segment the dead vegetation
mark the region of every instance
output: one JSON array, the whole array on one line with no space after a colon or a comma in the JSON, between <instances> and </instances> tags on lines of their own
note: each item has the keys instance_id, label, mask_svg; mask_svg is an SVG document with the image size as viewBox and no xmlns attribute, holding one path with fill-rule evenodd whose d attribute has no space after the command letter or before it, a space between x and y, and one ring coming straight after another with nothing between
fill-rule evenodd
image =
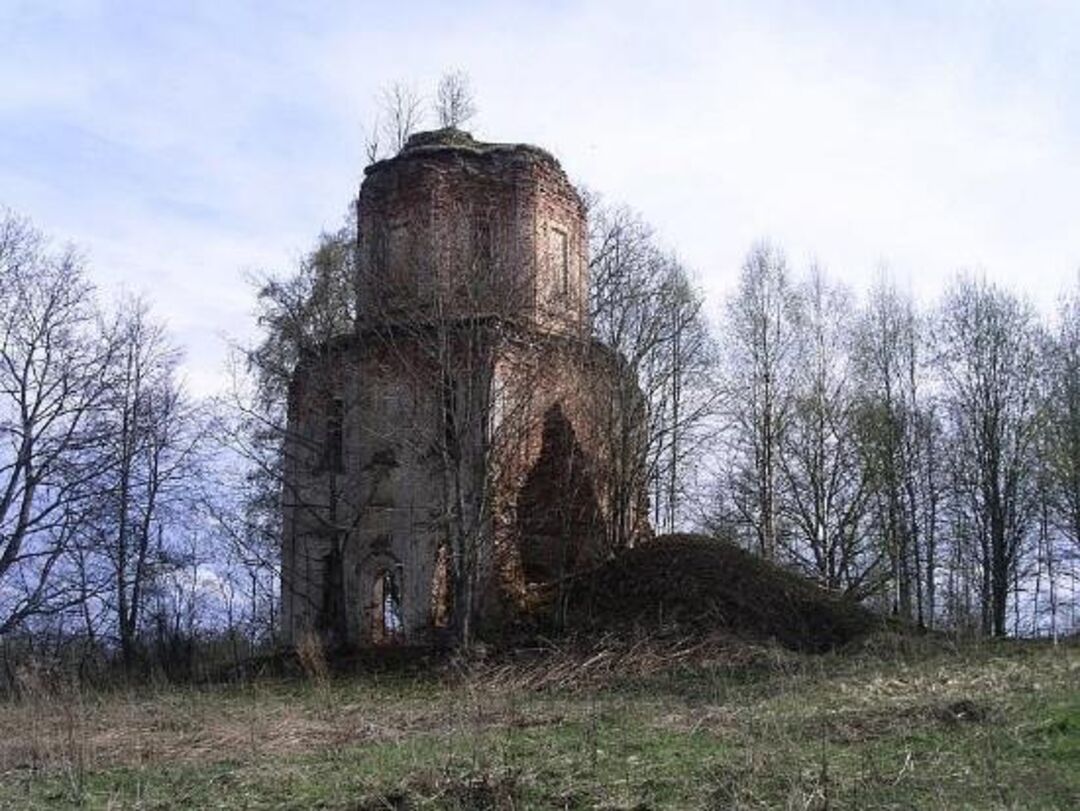
<instances>
[{"instance_id":1,"label":"dead vegetation","mask_svg":"<svg viewBox=\"0 0 1080 811\"><path fill-rule=\"evenodd\" d=\"M790 667L796 667L799 660L795 654L776 645L747 642L725 631L687 633L685 629L671 628L661 633L639 629L635 632L611 632L599 635L580 634L543 641L543 646L507 650L471 666L470 674L491 686L504 689L578 691L602 687L632 688L653 678L668 676L681 669L691 672L713 669L748 674L758 672L781 672Z\"/></svg>"},{"instance_id":2,"label":"dead vegetation","mask_svg":"<svg viewBox=\"0 0 1080 811\"><path fill-rule=\"evenodd\" d=\"M886 623L854 602L832 594L802 578L724 541L700 535L683 534L660 537L629 550L595 570L575 579L571 588L566 626L583 629L680 628L685 632L712 633L718 629L743 638L775 641L792 650L822 652L855 642Z\"/></svg>"}]
</instances>

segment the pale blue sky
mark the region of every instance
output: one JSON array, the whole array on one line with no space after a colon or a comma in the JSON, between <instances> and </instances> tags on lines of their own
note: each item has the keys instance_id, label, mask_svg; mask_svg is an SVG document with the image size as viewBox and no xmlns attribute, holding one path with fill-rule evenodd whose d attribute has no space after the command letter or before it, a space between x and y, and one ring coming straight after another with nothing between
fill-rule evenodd
<instances>
[{"instance_id":1,"label":"pale blue sky","mask_svg":"<svg viewBox=\"0 0 1080 811\"><path fill-rule=\"evenodd\" d=\"M751 242L763 236L780 242L800 267L815 257L837 277L863 289L883 261L922 297L932 297L957 268L983 268L988 276L1022 290L1047 309L1080 268L1080 2L598 2L500 3L64 2L0 0L0 203L30 216L46 231L84 246L100 288L146 292L188 351L191 386L203 394L219 384L226 335L250 335L251 294L244 271L288 267L322 229L337 228L362 174L363 128L372 121L377 87L404 78L426 93L449 66L470 72L481 111L472 128L480 138L538 142L558 155L572 178L638 209L694 270L717 308Z\"/></svg>"}]
</instances>

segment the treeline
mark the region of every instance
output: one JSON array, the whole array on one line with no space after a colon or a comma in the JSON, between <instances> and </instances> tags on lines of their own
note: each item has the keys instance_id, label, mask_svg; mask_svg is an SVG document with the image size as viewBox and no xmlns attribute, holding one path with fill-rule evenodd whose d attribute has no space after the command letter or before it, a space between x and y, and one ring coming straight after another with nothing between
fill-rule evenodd
<instances>
[{"instance_id":1,"label":"treeline","mask_svg":"<svg viewBox=\"0 0 1080 811\"><path fill-rule=\"evenodd\" d=\"M781 251L763 244L749 254L723 328L724 374L730 395L719 426L721 470L709 516L713 526L735 535L766 557L789 562L829 587L870 600L921 625L972 630L994 635L1060 633L1066 594L1074 623L1077 556L1080 540L1080 285L1064 298L1053 321L1042 320L1028 301L975 275L957 274L935 306L923 309L885 277L878 279L862 304L814 267L796 281Z\"/></svg>"},{"instance_id":2,"label":"treeline","mask_svg":"<svg viewBox=\"0 0 1080 811\"><path fill-rule=\"evenodd\" d=\"M197 402L185 392L179 372L181 353L143 299L126 296L107 304L98 300L80 255L71 247L55 247L25 219L0 210L0 629L4 658L29 650L63 652L89 664L91 660L117 656L129 665L151 653L157 661L183 661L198 635L229 628L233 648L270 635L277 594L264 560L255 560L230 537L243 513L243 487L229 486L250 478L250 471L222 449L230 420L219 402Z\"/></svg>"},{"instance_id":3,"label":"treeline","mask_svg":"<svg viewBox=\"0 0 1080 811\"><path fill-rule=\"evenodd\" d=\"M641 475L648 484L656 531L697 528L732 540L774 562L794 568L828 588L924 626L995 635L1053 635L1075 632L1080 551L1080 280L1046 319L1025 299L974 274L957 273L935 304L924 308L881 273L862 300L814 265L796 275L779 247L763 243L751 248L717 325L705 318L702 296L675 257L659 249L646 224L627 211L592 205L591 286L594 334L624 354L648 403L648 455Z\"/></svg>"}]
</instances>

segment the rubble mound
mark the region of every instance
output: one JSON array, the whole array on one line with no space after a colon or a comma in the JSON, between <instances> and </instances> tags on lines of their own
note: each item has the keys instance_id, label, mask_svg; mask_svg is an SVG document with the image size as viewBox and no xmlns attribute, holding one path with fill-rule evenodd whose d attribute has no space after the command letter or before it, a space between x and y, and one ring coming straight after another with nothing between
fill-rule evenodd
<instances>
[{"instance_id":1,"label":"rubble mound","mask_svg":"<svg viewBox=\"0 0 1080 811\"><path fill-rule=\"evenodd\" d=\"M884 626L885 620L850 600L828 592L804 578L750 554L731 543L698 534L658 536L575 578L567 596L567 628L604 630L674 626L704 632L723 630L747 639L774 640L793 650L823 652L857 640Z\"/></svg>"}]
</instances>

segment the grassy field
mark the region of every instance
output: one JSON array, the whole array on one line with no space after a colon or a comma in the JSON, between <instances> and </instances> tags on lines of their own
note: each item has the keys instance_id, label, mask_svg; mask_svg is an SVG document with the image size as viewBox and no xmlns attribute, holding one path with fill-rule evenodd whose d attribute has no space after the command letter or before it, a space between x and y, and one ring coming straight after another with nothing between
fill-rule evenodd
<instances>
[{"instance_id":1,"label":"grassy field","mask_svg":"<svg viewBox=\"0 0 1080 811\"><path fill-rule=\"evenodd\" d=\"M1080 808L1080 647L1014 643L951 648L943 644L880 639L856 653L811 656L749 646L565 651L529 661L447 665L428 675L383 673L318 680L260 680L232 686L127 688L92 693L36 687L30 678L25 696L0 704L0 807L187 808L858 808Z\"/></svg>"}]
</instances>

